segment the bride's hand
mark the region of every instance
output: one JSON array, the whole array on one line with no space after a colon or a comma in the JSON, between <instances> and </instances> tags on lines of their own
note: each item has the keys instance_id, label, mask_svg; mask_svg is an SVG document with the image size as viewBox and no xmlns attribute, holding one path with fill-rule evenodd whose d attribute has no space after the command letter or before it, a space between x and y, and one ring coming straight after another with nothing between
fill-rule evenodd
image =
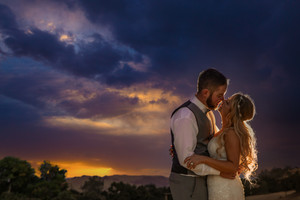
<instances>
[{"instance_id":1,"label":"bride's hand","mask_svg":"<svg viewBox=\"0 0 300 200\"><path fill-rule=\"evenodd\" d=\"M192 154L194 155L188 157L184 160L185 161L183 162L187 164L187 168L192 169L193 169L199 164L204 163L204 162L206 158L206 156L198 155L196 154Z\"/></svg>"}]
</instances>

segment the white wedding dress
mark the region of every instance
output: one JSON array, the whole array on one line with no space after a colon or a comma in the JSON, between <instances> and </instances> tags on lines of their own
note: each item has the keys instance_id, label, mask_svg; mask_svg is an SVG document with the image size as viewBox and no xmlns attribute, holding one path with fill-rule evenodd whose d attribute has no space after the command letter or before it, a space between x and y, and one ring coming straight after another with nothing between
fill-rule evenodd
<instances>
[{"instance_id":1,"label":"white wedding dress","mask_svg":"<svg viewBox=\"0 0 300 200\"><path fill-rule=\"evenodd\" d=\"M208 193L208 199L211 200L244 200L245 198L244 193L244 189L241 181L238 175L234 179L230 179L222 178L221 176L217 175L208 175L207 181ZM219 146L217 142L217 140L218 136L213 138L212 138L208 145L208 150L210 154L210 157L220 160L227 160L226 152L225 149L224 144L219 150L219 154L217 153L217 149Z\"/></svg>"}]
</instances>

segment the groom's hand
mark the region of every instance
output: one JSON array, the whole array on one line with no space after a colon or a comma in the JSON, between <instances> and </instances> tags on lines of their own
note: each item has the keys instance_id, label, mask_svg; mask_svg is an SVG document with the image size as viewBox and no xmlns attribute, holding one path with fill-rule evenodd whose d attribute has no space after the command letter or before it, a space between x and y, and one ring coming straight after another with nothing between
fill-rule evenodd
<instances>
[{"instance_id":1,"label":"groom's hand","mask_svg":"<svg viewBox=\"0 0 300 200\"><path fill-rule=\"evenodd\" d=\"M236 175L236 173L228 173L220 172L220 176L224 178L231 179L235 179Z\"/></svg>"}]
</instances>

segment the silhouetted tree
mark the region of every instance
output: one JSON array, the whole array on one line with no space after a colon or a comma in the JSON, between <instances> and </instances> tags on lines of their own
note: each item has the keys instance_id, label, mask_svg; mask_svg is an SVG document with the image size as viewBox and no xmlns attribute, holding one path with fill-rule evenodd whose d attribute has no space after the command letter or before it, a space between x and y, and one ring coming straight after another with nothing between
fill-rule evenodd
<instances>
[{"instance_id":1,"label":"silhouetted tree","mask_svg":"<svg viewBox=\"0 0 300 200\"><path fill-rule=\"evenodd\" d=\"M82 199L91 200L101 200L105 199L105 197L103 191L104 182L103 181L101 178L102 177L94 176L92 177L90 177L88 181L86 181L82 187L83 195Z\"/></svg>"},{"instance_id":2,"label":"silhouetted tree","mask_svg":"<svg viewBox=\"0 0 300 200\"><path fill-rule=\"evenodd\" d=\"M118 183L114 182L114 184L113 182L108 190L108 198L106 199L113 200L138 200L138 198L136 190L137 189L136 186L128 184L122 183L124 182L120 182Z\"/></svg>"},{"instance_id":3,"label":"silhouetted tree","mask_svg":"<svg viewBox=\"0 0 300 200\"><path fill-rule=\"evenodd\" d=\"M170 192L169 188L156 188L156 186L152 184L146 185L137 186L123 183L124 182L118 182L120 183L113 182L108 190L107 197L107 199L112 200L164 200L165 198L165 194Z\"/></svg>"},{"instance_id":4,"label":"silhouetted tree","mask_svg":"<svg viewBox=\"0 0 300 200\"><path fill-rule=\"evenodd\" d=\"M68 170L63 169L59 169L59 168L56 164L55 166L53 165L48 161L44 161L41 165L39 169L41 174L40 177L42 180L51 181L56 181L61 183L65 183L65 175L67 171Z\"/></svg>"},{"instance_id":5,"label":"silhouetted tree","mask_svg":"<svg viewBox=\"0 0 300 200\"><path fill-rule=\"evenodd\" d=\"M58 194L58 195L51 200L75 200L79 199L80 195L72 192L73 191L65 190L67 191L63 191L59 193Z\"/></svg>"},{"instance_id":6,"label":"silhouetted tree","mask_svg":"<svg viewBox=\"0 0 300 200\"><path fill-rule=\"evenodd\" d=\"M164 200L165 198L165 193L169 193L169 191L167 189L163 188L155 188L157 187L153 184L149 184L149 185L142 186L144 185L138 187L137 190L137 195L138 199L149 200Z\"/></svg>"},{"instance_id":7,"label":"silhouetted tree","mask_svg":"<svg viewBox=\"0 0 300 200\"><path fill-rule=\"evenodd\" d=\"M35 175L35 171L27 161L12 157L6 157L1 160L0 161L0 194L4 192L11 193L18 193L26 195L29 195L32 191L34 187L34 186L38 179Z\"/></svg>"},{"instance_id":8,"label":"silhouetted tree","mask_svg":"<svg viewBox=\"0 0 300 200\"><path fill-rule=\"evenodd\" d=\"M276 192L292 190L296 190L298 193L300 190L300 179L299 168L296 168L286 167L284 168L274 168L270 170L264 170L259 174L257 178L256 185L253 187L249 187L246 182L243 181L244 186L246 195L250 195L263 194Z\"/></svg>"},{"instance_id":9,"label":"silhouetted tree","mask_svg":"<svg viewBox=\"0 0 300 200\"><path fill-rule=\"evenodd\" d=\"M33 191L34 196L43 200L51 200L58 197L60 193L66 191L68 187L67 183L65 179L65 174L67 171L63 169L58 169L60 168L56 165L52 165L49 161L44 161L41 165L39 169L41 174L40 180L36 185Z\"/></svg>"},{"instance_id":10,"label":"silhouetted tree","mask_svg":"<svg viewBox=\"0 0 300 200\"><path fill-rule=\"evenodd\" d=\"M27 197L26 196L26 195L11 193L5 192L1 194L0 197L1 200L35 200Z\"/></svg>"},{"instance_id":11,"label":"silhouetted tree","mask_svg":"<svg viewBox=\"0 0 300 200\"><path fill-rule=\"evenodd\" d=\"M295 191L300 192L300 176L299 171L296 172L292 174L290 173L289 172L288 176L285 177L281 179L280 183L282 186L282 187L285 191L292 190L297 190Z\"/></svg>"}]
</instances>

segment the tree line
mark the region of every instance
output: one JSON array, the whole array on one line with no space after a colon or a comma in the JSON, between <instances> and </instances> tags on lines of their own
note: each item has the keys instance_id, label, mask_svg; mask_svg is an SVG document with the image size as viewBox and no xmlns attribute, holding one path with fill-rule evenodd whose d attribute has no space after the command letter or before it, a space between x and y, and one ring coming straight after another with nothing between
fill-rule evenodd
<instances>
[{"instance_id":1,"label":"tree line","mask_svg":"<svg viewBox=\"0 0 300 200\"><path fill-rule=\"evenodd\" d=\"M70 190L66 181L66 174L67 170L61 169L56 165L52 165L49 161L44 161L38 169L40 176L36 176L35 170L31 166L26 160L20 160L19 158L11 157L5 157L0 162L0 199L3 200L171 200L170 189L166 187L157 188L154 184L137 186L128 184L121 182L113 182L107 191L103 189L104 183L101 177L95 176L89 178L82 187L82 193L71 189ZM300 168L295 168L287 167L285 168L276 168L269 170L264 170L258 174L252 185L243 179L242 180L245 190L245 196L252 195L263 194L282 191L295 190L300 193Z\"/></svg>"},{"instance_id":2,"label":"tree line","mask_svg":"<svg viewBox=\"0 0 300 200\"><path fill-rule=\"evenodd\" d=\"M246 196L253 195L265 194L284 191L294 190L299 193L300 191L300 168L296 167L287 167L283 168L275 168L268 170L264 170L260 172L254 180L252 185L251 185L246 181L242 179L243 185L244 185L245 193Z\"/></svg>"},{"instance_id":3,"label":"tree line","mask_svg":"<svg viewBox=\"0 0 300 200\"><path fill-rule=\"evenodd\" d=\"M115 183L117 182L112 183L108 190L103 190L104 183L101 177L96 176L90 177L88 181L86 181L82 187L82 193L68 188L68 184L66 181L66 174L67 170L61 169L56 165L52 165L49 161L45 161L39 166L40 177L36 176L35 171L26 160L20 160L19 158L11 157L4 157L0 162L0 199L3 200L161 200L166 200L166 194L170 193L169 188L165 187L159 188L152 184L148 185L137 186L123 183L123 182Z\"/></svg>"}]
</instances>

